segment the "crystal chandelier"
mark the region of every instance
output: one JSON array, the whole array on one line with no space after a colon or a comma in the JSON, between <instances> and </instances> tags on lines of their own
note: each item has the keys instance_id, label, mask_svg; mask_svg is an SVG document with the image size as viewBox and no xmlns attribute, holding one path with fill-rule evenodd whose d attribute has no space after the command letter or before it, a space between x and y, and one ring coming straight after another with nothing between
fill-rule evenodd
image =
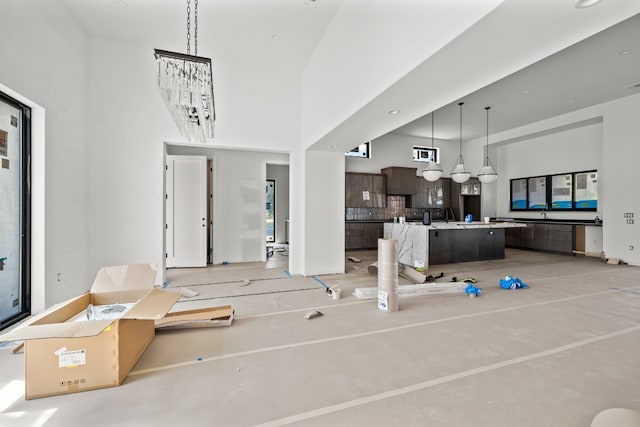
<instances>
[{"instance_id":1,"label":"crystal chandelier","mask_svg":"<svg viewBox=\"0 0 640 427\"><path fill-rule=\"evenodd\" d=\"M158 86L161 96L167 107L180 133L191 142L206 142L206 138L214 138L215 109L213 91L211 59L197 56L197 46L198 0L195 0L194 21L194 55L190 55L191 20L190 0L187 0L187 54L154 49L154 53L158 66Z\"/></svg>"},{"instance_id":2,"label":"crystal chandelier","mask_svg":"<svg viewBox=\"0 0 640 427\"><path fill-rule=\"evenodd\" d=\"M434 158L434 161L428 163L426 167L422 172L424 179L431 182L437 181L442 175L443 171L439 163L435 161L436 159ZM434 144L434 116L435 112L431 112L432 130L432 134L431 138L432 146L432 152L435 153Z\"/></svg>"},{"instance_id":3,"label":"crystal chandelier","mask_svg":"<svg viewBox=\"0 0 640 427\"><path fill-rule=\"evenodd\" d=\"M489 109L492 107L485 107L487 119L487 128L486 151L486 155L484 159L483 165L478 173L478 177L481 183L491 183L497 180L498 176L497 172L489 158L489 145L488 147L489 139Z\"/></svg>"},{"instance_id":4,"label":"crystal chandelier","mask_svg":"<svg viewBox=\"0 0 640 427\"><path fill-rule=\"evenodd\" d=\"M465 167L464 162L462 155L462 107L464 103L461 102L458 104L460 108L460 135L459 146L460 152L459 157L453 168L451 172L451 177L455 182L460 183L464 183L469 179L471 174L467 171Z\"/></svg>"}]
</instances>

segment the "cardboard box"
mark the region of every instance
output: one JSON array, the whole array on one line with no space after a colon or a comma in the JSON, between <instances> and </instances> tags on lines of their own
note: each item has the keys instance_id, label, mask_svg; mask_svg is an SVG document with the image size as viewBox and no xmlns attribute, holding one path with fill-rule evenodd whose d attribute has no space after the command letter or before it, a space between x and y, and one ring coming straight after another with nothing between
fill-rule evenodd
<instances>
[{"instance_id":1,"label":"cardboard box","mask_svg":"<svg viewBox=\"0 0 640 427\"><path fill-rule=\"evenodd\" d=\"M231 305L182 311L171 312L167 314L162 318L155 321L155 327L158 329L172 329L195 328L229 326L233 323L234 311Z\"/></svg>"},{"instance_id":2,"label":"cardboard box","mask_svg":"<svg viewBox=\"0 0 640 427\"><path fill-rule=\"evenodd\" d=\"M179 298L180 294L154 289L156 270L151 264L137 264L124 266L104 267L99 270L90 292L64 302L31 319L27 323L0 337L0 341L13 341L24 340L25 374L25 398L30 399L116 386L121 384L155 336L155 320L163 318ZM136 303L118 319L75 321L67 321L92 305L118 304Z\"/></svg>"}]
</instances>

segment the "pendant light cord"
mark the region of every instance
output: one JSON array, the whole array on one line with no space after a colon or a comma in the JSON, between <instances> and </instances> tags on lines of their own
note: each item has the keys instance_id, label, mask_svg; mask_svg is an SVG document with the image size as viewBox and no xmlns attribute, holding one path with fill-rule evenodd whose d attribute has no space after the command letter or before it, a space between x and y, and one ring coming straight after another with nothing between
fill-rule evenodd
<instances>
[{"instance_id":1,"label":"pendant light cord","mask_svg":"<svg viewBox=\"0 0 640 427\"><path fill-rule=\"evenodd\" d=\"M462 156L462 107L464 104L464 102L461 102L458 104L460 108L460 129L459 144L460 156Z\"/></svg>"},{"instance_id":2,"label":"pendant light cord","mask_svg":"<svg viewBox=\"0 0 640 427\"><path fill-rule=\"evenodd\" d=\"M488 159L488 153L489 131L489 111L491 107L490 106L486 106L488 107L485 107L486 113L486 127L487 131L486 140L486 156Z\"/></svg>"},{"instance_id":3,"label":"pendant light cord","mask_svg":"<svg viewBox=\"0 0 640 427\"><path fill-rule=\"evenodd\" d=\"M434 148L434 114L436 113L432 112L431 114L432 128L432 138L431 136L432 142L432 151Z\"/></svg>"},{"instance_id":4,"label":"pendant light cord","mask_svg":"<svg viewBox=\"0 0 640 427\"><path fill-rule=\"evenodd\" d=\"M194 0L194 55L197 56L198 50L198 0ZM187 0L187 54L190 55L191 28L191 15L190 0Z\"/></svg>"}]
</instances>

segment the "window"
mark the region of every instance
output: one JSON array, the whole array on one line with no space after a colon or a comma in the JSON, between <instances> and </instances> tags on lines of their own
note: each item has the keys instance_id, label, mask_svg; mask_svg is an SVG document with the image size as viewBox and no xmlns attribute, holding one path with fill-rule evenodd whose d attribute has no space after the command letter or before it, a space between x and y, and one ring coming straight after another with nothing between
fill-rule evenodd
<instances>
[{"instance_id":1,"label":"window","mask_svg":"<svg viewBox=\"0 0 640 427\"><path fill-rule=\"evenodd\" d=\"M30 259L31 223L29 175L31 141L30 136L30 108L0 92L0 330L30 315Z\"/></svg>"},{"instance_id":2,"label":"window","mask_svg":"<svg viewBox=\"0 0 640 427\"><path fill-rule=\"evenodd\" d=\"M572 206L572 181L573 174L563 174L561 175L556 175L552 176L551 197L551 209L570 209Z\"/></svg>"},{"instance_id":3,"label":"window","mask_svg":"<svg viewBox=\"0 0 640 427\"><path fill-rule=\"evenodd\" d=\"M597 171L591 171L589 172L575 173L575 192L574 209L583 209L596 210L597 208L598 195L597 190Z\"/></svg>"},{"instance_id":4,"label":"window","mask_svg":"<svg viewBox=\"0 0 640 427\"><path fill-rule=\"evenodd\" d=\"M420 162L427 162L425 163L434 162L438 163L439 153L439 148L434 148L418 146L413 146L413 161Z\"/></svg>"},{"instance_id":5,"label":"window","mask_svg":"<svg viewBox=\"0 0 640 427\"><path fill-rule=\"evenodd\" d=\"M536 210L537 209L547 209L547 194L546 177L535 177L528 179L528 208Z\"/></svg>"},{"instance_id":6,"label":"window","mask_svg":"<svg viewBox=\"0 0 640 427\"><path fill-rule=\"evenodd\" d=\"M527 179L515 179L511 181L511 210L522 210L527 208Z\"/></svg>"},{"instance_id":7,"label":"window","mask_svg":"<svg viewBox=\"0 0 640 427\"><path fill-rule=\"evenodd\" d=\"M371 151L370 142L368 141L349 151L345 153L346 158L347 157L366 158L371 158Z\"/></svg>"},{"instance_id":8,"label":"window","mask_svg":"<svg viewBox=\"0 0 640 427\"><path fill-rule=\"evenodd\" d=\"M523 210L596 211L598 206L597 179L597 171L577 172L535 177L512 179L510 190L510 207L512 211Z\"/></svg>"}]
</instances>

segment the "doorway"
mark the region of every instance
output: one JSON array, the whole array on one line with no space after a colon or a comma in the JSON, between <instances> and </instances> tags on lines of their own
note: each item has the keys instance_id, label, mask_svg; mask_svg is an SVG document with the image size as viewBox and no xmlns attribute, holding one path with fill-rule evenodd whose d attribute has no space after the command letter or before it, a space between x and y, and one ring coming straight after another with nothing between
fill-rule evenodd
<instances>
[{"instance_id":1,"label":"doorway","mask_svg":"<svg viewBox=\"0 0 640 427\"><path fill-rule=\"evenodd\" d=\"M266 179L266 208L265 212L266 228L266 243L274 243L276 239L276 181L272 179Z\"/></svg>"}]
</instances>

